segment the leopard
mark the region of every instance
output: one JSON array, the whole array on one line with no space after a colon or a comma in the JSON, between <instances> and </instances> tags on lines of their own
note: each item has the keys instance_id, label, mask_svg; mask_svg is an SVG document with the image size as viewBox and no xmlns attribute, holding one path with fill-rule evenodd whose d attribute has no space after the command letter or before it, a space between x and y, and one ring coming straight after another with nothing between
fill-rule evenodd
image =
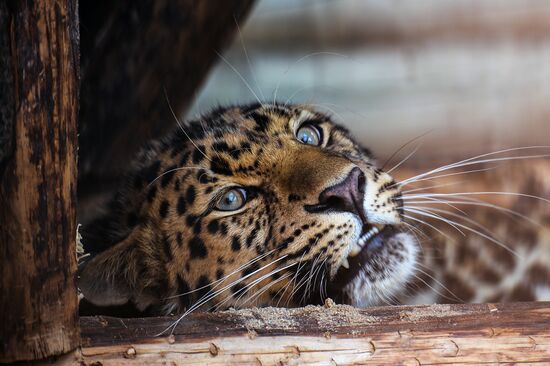
<instances>
[{"instance_id":1,"label":"leopard","mask_svg":"<svg viewBox=\"0 0 550 366\"><path fill-rule=\"evenodd\" d=\"M185 314L197 310L209 311L254 306L300 306L323 303L327 299L359 307L393 304L541 300L550 298L550 235L548 229L529 228L530 240L519 249L499 245L481 246L478 239L482 230L463 225L468 231L451 224L466 236L458 243L436 225L449 222L429 223L412 212L438 219L439 213L409 207L415 196L404 192L405 175L397 178L383 168L370 150L358 142L349 131L328 114L307 105L252 103L219 107L183 124L175 115L174 129L163 138L149 142L130 165L116 192L101 214L83 226L82 239L87 258L79 265L78 286L85 300L98 308L129 304L148 314ZM501 225L504 229L518 228L518 217L507 215ZM537 209L545 223L550 222L546 204L537 200ZM478 275L482 291L476 291L476 282L463 275L465 271ZM518 250L530 260L518 270L512 270L520 264ZM506 277L510 272L515 273L513 282ZM418 223L426 224L422 231Z\"/></svg>"}]
</instances>

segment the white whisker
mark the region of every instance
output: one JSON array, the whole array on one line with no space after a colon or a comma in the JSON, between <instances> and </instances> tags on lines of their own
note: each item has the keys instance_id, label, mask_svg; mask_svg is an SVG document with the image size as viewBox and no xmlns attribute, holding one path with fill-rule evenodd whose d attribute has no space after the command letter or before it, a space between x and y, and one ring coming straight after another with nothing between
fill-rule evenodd
<instances>
[{"instance_id":1,"label":"white whisker","mask_svg":"<svg viewBox=\"0 0 550 366\"><path fill-rule=\"evenodd\" d=\"M402 216L411 220L416 221L425 225L435 230L445 237L451 241L455 241L450 236L446 234L442 231L434 226L428 223L427 222L412 216L411 215L403 214Z\"/></svg>"},{"instance_id":2,"label":"white whisker","mask_svg":"<svg viewBox=\"0 0 550 366\"><path fill-rule=\"evenodd\" d=\"M384 170L385 166L401 151L406 147L412 143L418 140L423 138L432 132L433 132L433 130L429 130L424 133L409 140L403 144L391 155L387 159L382 165L380 169Z\"/></svg>"},{"instance_id":3,"label":"white whisker","mask_svg":"<svg viewBox=\"0 0 550 366\"><path fill-rule=\"evenodd\" d=\"M417 183L423 181L432 180L447 177L459 175L472 174L472 173L483 172L491 170L493 170L499 167L498 165L492 167L479 169L469 170L464 171L460 172L450 173L423 178L414 180L405 184L402 184L402 182L399 182L395 185L402 187L409 184Z\"/></svg>"},{"instance_id":4,"label":"white whisker","mask_svg":"<svg viewBox=\"0 0 550 366\"><path fill-rule=\"evenodd\" d=\"M447 203L455 205L467 205L485 207L489 208L493 208L504 213L509 215L513 217L520 218L531 223L532 224L539 227L544 227L540 223L534 220L529 217L518 212L498 205L493 204L480 200L473 199L469 197L460 197L467 201L458 201L454 200L452 201L432 200L422 201L424 200L414 201L407 201L407 205L414 204L447 204Z\"/></svg>"},{"instance_id":5,"label":"white whisker","mask_svg":"<svg viewBox=\"0 0 550 366\"><path fill-rule=\"evenodd\" d=\"M272 250L257 256L248 262L240 266L228 274L219 279L208 284L187 292L167 297L164 299L171 299L179 297L193 293L209 287L209 286L216 285L211 289L215 289L219 283L223 282L226 279L235 274L239 272L243 269L261 260L269 255L277 249L272 249Z\"/></svg>"},{"instance_id":6,"label":"white whisker","mask_svg":"<svg viewBox=\"0 0 550 366\"><path fill-rule=\"evenodd\" d=\"M182 319L189 314L198 308L206 303L220 294L224 291L230 288L236 284L252 276L262 270L266 268L287 257L287 255L284 255L252 272L234 281L215 292L211 290L200 299L192 306L188 309L172 324L160 333L158 334L159 336L163 334L168 330L172 328L172 332Z\"/></svg>"},{"instance_id":7,"label":"white whisker","mask_svg":"<svg viewBox=\"0 0 550 366\"><path fill-rule=\"evenodd\" d=\"M461 230L455 225L454 225L452 221L434 213L430 213L427 209L422 209L417 207L413 208L408 206L405 210L409 212L415 213L430 217L436 219L438 219L443 222L451 226L458 231L461 235L466 236L464 232Z\"/></svg>"},{"instance_id":8,"label":"white whisker","mask_svg":"<svg viewBox=\"0 0 550 366\"><path fill-rule=\"evenodd\" d=\"M439 167L413 177L411 177L399 183L402 186L411 182L432 174L447 170L469 165L490 162L498 161L515 160L532 158L539 157L546 157L550 156L548 154L528 156L501 158L491 159L475 160L477 159L489 156L515 151L550 148L550 146L527 146L525 147L521 147L501 150L494 152L487 153L479 155L450 164Z\"/></svg>"},{"instance_id":9,"label":"white whisker","mask_svg":"<svg viewBox=\"0 0 550 366\"><path fill-rule=\"evenodd\" d=\"M208 169L203 167L193 166L184 166L186 167L181 167L170 169L166 171L159 175L150 182L148 183L147 187L151 186L153 183L165 175L170 173L172 172L189 169L197 169L210 170Z\"/></svg>"},{"instance_id":10,"label":"white whisker","mask_svg":"<svg viewBox=\"0 0 550 366\"><path fill-rule=\"evenodd\" d=\"M259 104L263 105L263 104L258 96L250 85L237 69L222 55L216 51L214 52L223 60L225 64L231 68L237 75L257 100Z\"/></svg>"},{"instance_id":11,"label":"white whisker","mask_svg":"<svg viewBox=\"0 0 550 366\"><path fill-rule=\"evenodd\" d=\"M403 195L401 199L406 200L419 198L436 197L452 197L457 196L480 195L498 195L524 197L539 200L546 203L550 203L550 200L542 197L528 194L513 192L496 192L488 191L486 192L464 192L442 193L420 194L407 195Z\"/></svg>"},{"instance_id":12,"label":"white whisker","mask_svg":"<svg viewBox=\"0 0 550 366\"><path fill-rule=\"evenodd\" d=\"M415 192L422 191L430 189L446 187L460 184L464 182L465 181L458 181L456 182L452 182L443 184L433 185L425 187L418 188L406 190L401 191L402 194L405 194Z\"/></svg>"},{"instance_id":13,"label":"white whisker","mask_svg":"<svg viewBox=\"0 0 550 366\"><path fill-rule=\"evenodd\" d=\"M171 113L176 122L180 129L184 134L187 138L194 146L207 160L211 162L211 160L205 153L205 152L200 149L191 138L185 130L182 125L174 111L170 102L166 89L164 89L165 98L168 104Z\"/></svg>"},{"instance_id":14,"label":"white whisker","mask_svg":"<svg viewBox=\"0 0 550 366\"><path fill-rule=\"evenodd\" d=\"M397 164L387 171L386 173L389 174L400 166L404 163L417 152L421 146L420 144L416 146L416 148L403 159Z\"/></svg>"},{"instance_id":15,"label":"white whisker","mask_svg":"<svg viewBox=\"0 0 550 366\"><path fill-rule=\"evenodd\" d=\"M503 248L514 255L520 259L523 259L518 253L505 244L497 240L493 237L492 237L472 228L453 221L454 224L469 231L479 235L484 238L494 243ZM415 213L425 216L431 217L429 214L418 212ZM452 220L446 219L450 221Z\"/></svg>"},{"instance_id":16,"label":"white whisker","mask_svg":"<svg viewBox=\"0 0 550 366\"><path fill-rule=\"evenodd\" d=\"M236 16L233 16L239 36L240 42L246 59L247 63L249 69L256 87L262 98L262 100L266 100L266 99L261 89L257 79L254 71L252 67L250 59L246 48L241 30L239 23L235 17Z\"/></svg>"},{"instance_id":17,"label":"white whisker","mask_svg":"<svg viewBox=\"0 0 550 366\"><path fill-rule=\"evenodd\" d=\"M352 59L350 57L343 54L334 52L320 51L321 52L316 52L310 53L301 57L293 63L287 67L287 68L282 75L278 82L274 91L273 98L273 104L276 104L277 94L280 87L281 83L291 69L293 67L299 63L311 57L321 55L329 55L341 57L348 59Z\"/></svg>"}]
</instances>

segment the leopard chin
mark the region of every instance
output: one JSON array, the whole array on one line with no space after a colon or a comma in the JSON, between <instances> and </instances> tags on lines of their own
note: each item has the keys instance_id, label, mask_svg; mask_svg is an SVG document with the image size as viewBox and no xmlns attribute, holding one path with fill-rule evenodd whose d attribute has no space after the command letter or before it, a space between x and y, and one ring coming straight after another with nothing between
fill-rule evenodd
<instances>
[{"instance_id":1,"label":"leopard chin","mask_svg":"<svg viewBox=\"0 0 550 366\"><path fill-rule=\"evenodd\" d=\"M358 241L350 245L351 249L349 254L333 279L328 293L329 297L356 307L364 307L399 303L399 298L403 297L407 285L414 276L418 255L418 245L415 238L409 233L402 231L399 227L390 225L378 226L366 225Z\"/></svg>"}]
</instances>

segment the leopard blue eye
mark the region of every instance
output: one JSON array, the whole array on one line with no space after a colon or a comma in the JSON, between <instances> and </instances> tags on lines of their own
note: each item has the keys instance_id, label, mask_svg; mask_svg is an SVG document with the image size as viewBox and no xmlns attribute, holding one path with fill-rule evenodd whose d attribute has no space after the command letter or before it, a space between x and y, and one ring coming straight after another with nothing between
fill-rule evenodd
<instances>
[{"instance_id":1,"label":"leopard blue eye","mask_svg":"<svg viewBox=\"0 0 550 366\"><path fill-rule=\"evenodd\" d=\"M220 198L216 204L215 209L222 211L234 211L239 209L243 207L246 202L246 191L241 188L232 188L224 193Z\"/></svg>"},{"instance_id":2,"label":"leopard blue eye","mask_svg":"<svg viewBox=\"0 0 550 366\"><path fill-rule=\"evenodd\" d=\"M316 146L319 146L321 143L321 136L320 132L317 127L310 124L304 124L297 130L296 135L297 140L305 144Z\"/></svg>"}]
</instances>

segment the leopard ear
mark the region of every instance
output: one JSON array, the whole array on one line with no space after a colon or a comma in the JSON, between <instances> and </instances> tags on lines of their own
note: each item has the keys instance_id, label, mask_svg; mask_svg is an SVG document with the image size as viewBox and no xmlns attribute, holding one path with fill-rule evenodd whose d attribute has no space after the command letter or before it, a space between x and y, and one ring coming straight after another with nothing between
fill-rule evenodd
<instances>
[{"instance_id":1,"label":"leopard ear","mask_svg":"<svg viewBox=\"0 0 550 366\"><path fill-rule=\"evenodd\" d=\"M131 235L120 242L115 244L110 248L94 256L83 265L78 274L78 286L84 296L85 299L98 306L105 306L122 305L133 299L135 291L135 286L143 263L139 258L138 249Z\"/></svg>"}]
</instances>

